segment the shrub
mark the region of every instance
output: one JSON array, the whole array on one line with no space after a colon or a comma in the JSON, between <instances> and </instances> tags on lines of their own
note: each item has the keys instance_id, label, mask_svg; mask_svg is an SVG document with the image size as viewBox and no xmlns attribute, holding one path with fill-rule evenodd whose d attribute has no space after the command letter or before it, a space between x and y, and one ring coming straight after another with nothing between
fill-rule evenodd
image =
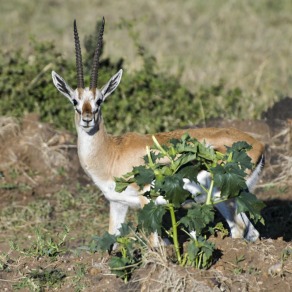
<instances>
[{"instance_id":1,"label":"shrub","mask_svg":"<svg viewBox=\"0 0 292 292\"><path fill-rule=\"evenodd\" d=\"M67 100L61 98L52 83L51 74L51 70L56 70L61 74L66 72L66 79L72 83L75 79L74 64L66 62L60 53L56 52L54 45L48 42L39 43L32 39L28 53L24 53L20 50L13 52L8 52L1 54L0 61L1 66L0 73L0 115L11 115L20 117L29 112L34 112L38 113L43 121L50 122L59 127L64 127L68 129L73 129L72 118L72 114L70 106Z\"/></svg>"}]
</instances>

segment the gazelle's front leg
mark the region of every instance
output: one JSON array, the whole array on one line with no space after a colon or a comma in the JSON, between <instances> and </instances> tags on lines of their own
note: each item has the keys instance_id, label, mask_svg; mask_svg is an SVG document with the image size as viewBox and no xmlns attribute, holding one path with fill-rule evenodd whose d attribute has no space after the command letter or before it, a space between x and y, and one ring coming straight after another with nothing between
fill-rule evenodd
<instances>
[{"instance_id":1,"label":"gazelle's front leg","mask_svg":"<svg viewBox=\"0 0 292 292\"><path fill-rule=\"evenodd\" d=\"M118 235L119 233L119 229L124 221L125 223L125 218L128 210L128 206L119 202L111 201L110 202L110 210L109 227L109 231L107 231L111 234Z\"/></svg>"},{"instance_id":2,"label":"gazelle's front leg","mask_svg":"<svg viewBox=\"0 0 292 292\"><path fill-rule=\"evenodd\" d=\"M134 208L144 208L142 207L150 201L143 196L139 196L138 191L131 187L131 186L121 193L114 191L115 187L115 183L109 188L110 192L104 192L105 197L109 200L110 204L110 209L109 232L111 234L119 234L119 229L125 221L126 214L129 207Z\"/></svg>"}]
</instances>

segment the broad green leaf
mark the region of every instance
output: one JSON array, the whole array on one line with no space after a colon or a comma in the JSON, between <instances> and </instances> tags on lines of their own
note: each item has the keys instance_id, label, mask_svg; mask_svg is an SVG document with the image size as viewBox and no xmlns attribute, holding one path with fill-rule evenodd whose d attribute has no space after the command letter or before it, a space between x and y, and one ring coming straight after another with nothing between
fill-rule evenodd
<instances>
[{"instance_id":1,"label":"broad green leaf","mask_svg":"<svg viewBox=\"0 0 292 292\"><path fill-rule=\"evenodd\" d=\"M181 168L178 172L178 174L183 178L187 178L192 181L197 182L197 178L199 171L201 171L200 167L196 165L191 165Z\"/></svg>"},{"instance_id":2,"label":"broad green leaf","mask_svg":"<svg viewBox=\"0 0 292 292\"><path fill-rule=\"evenodd\" d=\"M174 146L170 146L168 150L168 152L169 156L173 159L177 156L178 152L176 148Z\"/></svg>"},{"instance_id":3,"label":"broad green leaf","mask_svg":"<svg viewBox=\"0 0 292 292\"><path fill-rule=\"evenodd\" d=\"M172 170L170 165L160 165L160 168L158 172L157 168L155 172L157 172L155 173L160 172L161 175L164 176L170 176L174 174L174 171Z\"/></svg>"},{"instance_id":4,"label":"broad green leaf","mask_svg":"<svg viewBox=\"0 0 292 292\"><path fill-rule=\"evenodd\" d=\"M182 155L175 159L173 166L173 167L174 170L178 169L183 166L189 163L190 162L194 161L196 159L197 155L193 154L185 153L187 154Z\"/></svg>"},{"instance_id":5,"label":"broad green leaf","mask_svg":"<svg viewBox=\"0 0 292 292\"><path fill-rule=\"evenodd\" d=\"M239 163L243 170L248 169L252 169L253 164L251 162L251 158L247 155L247 151L251 149L252 149L251 145L243 141L239 142L234 143L231 147L225 147L227 148L226 155L230 155L228 154L232 153L232 161L238 163Z\"/></svg>"},{"instance_id":6,"label":"broad green leaf","mask_svg":"<svg viewBox=\"0 0 292 292\"><path fill-rule=\"evenodd\" d=\"M182 178L183 178L181 174L173 174L175 175L165 177L164 183L163 186L163 190L165 193L165 198L172 204L176 207L180 207L181 204L190 196L189 192L183 189L183 183L184 185Z\"/></svg>"},{"instance_id":7,"label":"broad green leaf","mask_svg":"<svg viewBox=\"0 0 292 292\"><path fill-rule=\"evenodd\" d=\"M99 250L106 251L110 250L112 246L116 241L116 236L108 233L109 232L105 232L103 236L96 236L92 239L94 239L93 243L94 247L94 251Z\"/></svg>"},{"instance_id":8,"label":"broad green leaf","mask_svg":"<svg viewBox=\"0 0 292 292\"><path fill-rule=\"evenodd\" d=\"M199 236L198 239L199 246L202 253L202 259L201 266L198 268L208 268L212 264L213 258L212 256L215 249L215 244L206 240L203 237Z\"/></svg>"},{"instance_id":9,"label":"broad green leaf","mask_svg":"<svg viewBox=\"0 0 292 292\"><path fill-rule=\"evenodd\" d=\"M115 178L116 185L115 187L115 191L119 192L123 192L128 186L134 182L134 178L130 179L126 179L123 177L119 178Z\"/></svg>"},{"instance_id":10,"label":"broad green leaf","mask_svg":"<svg viewBox=\"0 0 292 292\"><path fill-rule=\"evenodd\" d=\"M160 234L161 234L162 223L162 219L166 211L165 206L157 205L152 201L149 202L149 203L145 205L142 209L138 211L138 223L140 228L142 228L150 233L153 232L157 231L159 235Z\"/></svg>"},{"instance_id":11,"label":"broad green leaf","mask_svg":"<svg viewBox=\"0 0 292 292\"><path fill-rule=\"evenodd\" d=\"M243 179L246 175L245 170L243 169L239 163L235 162L229 162L225 164L224 167L225 168L227 172L237 174L237 175L242 177Z\"/></svg>"},{"instance_id":12,"label":"broad green leaf","mask_svg":"<svg viewBox=\"0 0 292 292\"><path fill-rule=\"evenodd\" d=\"M262 201L258 200L256 196L251 193L247 192L243 192L236 198L237 212L239 213L244 212L248 212L251 218L256 222L260 221L263 225L264 224L264 220L262 216L261 215L261 211L265 206L265 205Z\"/></svg>"},{"instance_id":13,"label":"broad green leaf","mask_svg":"<svg viewBox=\"0 0 292 292\"><path fill-rule=\"evenodd\" d=\"M187 246L187 248L188 258L190 262L187 264L194 266L194 263L197 257L200 250L199 247L198 248L193 240L192 241L191 240Z\"/></svg>"},{"instance_id":14,"label":"broad green leaf","mask_svg":"<svg viewBox=\"0 0 292 292\"><path fill-rule=\"evenodd\" d=\"M130 221L130 223L123 223L119 229L120 234L119 237L124 237L128 235L133 229L133 225Z\"/></svg>"},{"instance_id":15,"label":"broad green leaf","mask_svg":"<svg viewBox=\"0 0 292 292\"><path fill-rule=\"evenodd\" d=\"M216 154L213 148L205 146L207 145L205 144L199 143L198 148L198 149L199 154L197 155L204 159L210 161L216 161L217 159Z\"/></svg>"},{"instance_id":16,"label":"broad green leaf","mask_svg":"<svg viewBox=\"0 0 292 292\"><path fill-rule=\"evenodd\" d=\"M212 172L214 177L214 185L219 188L220 188L221 192L221 197L226 199L229 198L237 196L240 192L240 191L245 189L247 188L244 176L244 173L236 164L228 163L225 165L217 165L216 167L212 168Z\"/></svg>"},{"instance_id":17,"label":"broad green leaf","mask_svg":"<svg viewBox=\"0 0 292 292\"><path fill-rule=\"evenodd\" d=\"M187 247L188 259L189 260L188 264L196 267L201 269L208 268L212 264L213 258L213 253L215 249L215 247L214 243L210 242L209 242L202 237L203 236L198 236L197 240L191 240L189 243Z\"/></svg>"},{"instance_id":18,"label":"broad green leaf","mask_svg":"<svg viewBox=\"0 0 292 292\"><path fill-rule=\"evenodd\" d=\"M109 259L109 265L113 273L122 278L126 278L127 277L129 272L127 268L127 265L129 265L129 259L127 258L114 256Z\"/></svg>"},{"instance_id":19,"label":"broad green leaf","mask_svg":"<svg viewBox=\"0 0 292 292\"><path fill-rule=\"evenodd\" d=\"M198 154L198 151L199 143L196 139L192 139L194 140L183 143L178 143L176 147L177 147L178 152L182 154L185 153L190 152L188 153Z\"/></svg>"},{"instance_id":20,"label":"broad green leaf","mask_svg":"<svg viewBox=\"0 0 292 292\"><path fill-rule=\"evenodd\" d=\"M182 137L181 139L173 138L169 140L169 142L173 147L177 148L177 144L183 143L182 142Z\"/></svg>"},{"instance_id":21,"label":"broad green leaf","mask_svg":"<svg viewBox=\"0 0 292 292\"><path fill-rule=\"evenodd\" d=\"M134 167L133 170L135 174L134 179L135 177L135 181L139 187L143 188L145 186L149 184L151 184L155 177L153 170L149 168L146 168L146 166L137 166L139 167Z\"/></svg>"},{"instance_id":22,"label":"broad green leaf","mask_svg":"<svg viewBox=\"0 0 292 292\"><path fill-rule=\"evenodd\" d=\"M244 141L240 141L233 143L234 144L230 147L226 146L227 150L227 153L235 152L239 152L243 150L246 151L251 150L252 148L252 146L246 142Z\"/></svg>"},{"instance_id":23,"label":"broad green leaf","mask_svg":"<svg viewBox=\"0 0 292 292\"><path fill-rule=\"evenodd\" d=\"M242 152L233 152L232 159L234 162L239 163L239 164L243 170L248 169L252 169L253 165L250 158L245 151L240 151Z\"/></svg>"},{"instance_id":24,"label":"broad green leaf","mask_svg":"<svg viewBox=\"0 0 292 292\"><path fill-rule=\"evenodd\" d=\"M197 234L201 234L202 229L206 227L208 224L214 220L214 210L212 205L205 205L195 204L193 208L188 210L187 215L180 219L178 223L183 225L190 231L196 231Z\"/></svg>"},{"instance_id":25,"label":"broad green leaf","mask_svg":"<svg viewBox=\"0 0 292 292\"><path fill-rule=\"evenodd\" d=\"M164 157L159 151L158 153L153 151L154 150L150 151L150 153L151 159L153 163L159 162L159 158L160 159ZM147 155L146 154L143 158L146 164L150 163L149 162L149 159Z\"/></svg>"}]
</instances>

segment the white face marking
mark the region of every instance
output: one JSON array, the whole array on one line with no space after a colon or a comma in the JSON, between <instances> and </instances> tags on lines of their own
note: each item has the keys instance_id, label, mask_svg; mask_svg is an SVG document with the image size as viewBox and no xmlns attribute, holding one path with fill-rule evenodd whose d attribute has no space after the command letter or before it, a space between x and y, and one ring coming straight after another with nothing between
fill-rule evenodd
<instances>
[{"instance_id":1,"label":"white face marking","mask_svg":"<svg viewBox=\"0 0 292 292\"><path fill-rule=\"evenodd\" d=\"M80 92L76 89L74 93L75 98L73 100L74 106L77 113L80 115L79 124L83 129L87 131L94 127L98 122L98 117L100 113L100 109L102 101L103 100L102 95L99 90L96 90L96 92L95 97L92 91L87 88L85 88L81 94L78 93Z\"/></svg>"}]
</instances>

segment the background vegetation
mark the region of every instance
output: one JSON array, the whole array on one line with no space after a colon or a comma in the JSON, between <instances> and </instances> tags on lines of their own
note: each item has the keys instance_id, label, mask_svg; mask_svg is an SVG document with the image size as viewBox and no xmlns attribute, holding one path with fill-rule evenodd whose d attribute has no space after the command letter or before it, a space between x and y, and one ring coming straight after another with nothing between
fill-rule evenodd
<instances>
[{"instance_id":1,"label":"background vegetation","mask_svg":"<svg viewBox=\"0 0 292 292\"><path fill-rule=\"evenodd\" d=\"M292 35L292 30L289 26L292 20L291 12L292 6L289 0L273 1L215 1L185 1L181 3L162 1L133 2L125 4L112 1L83 1L81 10L78 1L68 1L64 3L54 0L41 2L13 0L2 4L0 23L0 39L2 44L0 62L0 115L18 115L31 111L38 112L45 121L52 122L59 127L73 129L73 118L71 106L53 87L50 74L51 70L55 70L61 75L75 88L75 76L74 53L72 38L72 19L77 18L80 34L84 44L83 52L88 74L91 58L91 49L95 42L88 35L95 35L95 23L104 15L106 19L105 43L100 87L122 66L125 70L119 90L104 104L104 114L110 132L117 134L126 131L152 132L200 123L211 117L244 118L259 118L262 112L276 100L292 92L289 83L292 73L289 64L291 59L290 42Z\"/></svg>"}]
</instances>

